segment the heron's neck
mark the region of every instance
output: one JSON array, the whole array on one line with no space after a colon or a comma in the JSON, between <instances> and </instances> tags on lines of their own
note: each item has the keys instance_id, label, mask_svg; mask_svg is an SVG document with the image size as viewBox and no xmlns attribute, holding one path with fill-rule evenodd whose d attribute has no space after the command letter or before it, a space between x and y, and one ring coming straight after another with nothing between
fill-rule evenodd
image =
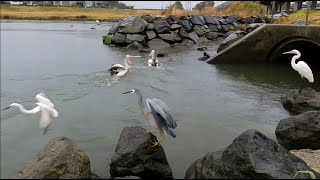
<instances>
[{"instance_id":1,"label":"heron's neck","mask_svg":"<svg viewBox=\"0 0 320 180\"><path fill-rule=\"evenodd\" d=\"M33 114L37 113L40 109L40 108L41 107L37 106L34 108L30 110L26 110L22 105L18 104L14 105L23 113L29 114Z\"/></svg>"},{"instance_id":2,"label":"heron's neck","mask_svg":"<svg viewBox=\"0 0 320 180\"><path fill-rule=\"evenodd\" d=\"M155 59L154 55L155 57L155 53L152 53L151 55L152 57L150 58L154 60Z\"/></svg>"},{"instance_id":3,"label":"heron's neck","mask_svg":"<svg viewBox=\"0 0 320 180\"><path fill-rule=\"evenodd\" d=\"M291 61L291 65L295 70L297 65L295 62L295 61L300 58L301 54L296 54L298 55L293 56Z\"/></svg>"},{"instance_id":4,"label":"heron's neck","mask_svg":"<svg viewBox=\"0 0 320 180\"><path fill-rule=\"evenodd\" d=\"M143 114L145 114L144 106L143 101L143 99L141 93L138 91L136 91L136 93L138 96L138 98L139 106Z\"/></svg>"},{"instance_id":5,"label":"heron's neck","mask_svg":"<svg viewBox=\"0 0 320 180\"><path fill-rule=\"evenodd\" d=\"M125 67L128 69L130 69L130 67L127 61L128 59L129 58L125 58L124 63Z\"/></svg>"}]
</instances>

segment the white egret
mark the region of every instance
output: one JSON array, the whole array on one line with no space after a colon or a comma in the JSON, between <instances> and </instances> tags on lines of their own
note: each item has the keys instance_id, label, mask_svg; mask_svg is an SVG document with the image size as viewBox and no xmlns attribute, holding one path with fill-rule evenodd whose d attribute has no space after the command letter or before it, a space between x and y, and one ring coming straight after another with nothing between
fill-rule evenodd
<instances>
[{"instance_id":1,"label":"white egret","mask_svg":"<svg viewBox=\"0 0 320 180\"><path fill-rule=\"evenodd\" d=\"M101 25L100 24L99 20L96 20L97 25Z\"/></svg>"},{"instance_id":2,"label":"white egret","mask_svg":"<svg viewBox=\"0 0 320 180\"><path fill-rule=\"evenodd\" d=\"M171 130L176 128L177 126L176 122L173 118L167 105L159 99L154 98L152 99L146 99L144 102L142 99L142 95L139 90L134 88L127 92L123 93L124 94L130 93L134 93L138 95L140 109L142 113L151 126L158 129L162 135L159 141L152 142L152 147L156 146L160 146L160 142L165 138L166 134L170 134L174 139L177 135ZM152 133L150 131L146 131L146 134Z\"/></svg>"},{"instance_id":3,"label":"white egret","mask_svg":"<svg viewBox=\"0 0 320 180\"><path fill-rule=\"evenodd\" d=\"M111 68L107 70L110 71L110 75L112 76L116 75L117 76L124 76L129 70L130 72L130 67L128 63L133 64L132 60L129 58L134 57L142 57L140 56L134 56L126 55L125 59L124 60L124 66L121 64L112 64Z\"/></svg>"},{"instance_id":4,"label":"white egret","mask_svg":"<svg viewBox=\"0 0 320 180\"><path fill-rule=\"evenodd\" d=\"M151 59L148 60L148 66L152 66L157 67L159 66L159 62L158 61L155 57L155 50L152 50L149 55L150 57L151 55Z\"/></svg>"},{"instance_id":5,"label":"white egret","mask_svg":"<svg viewBox=\"0 0 320 180\"><path fill-rule=\"evenodd\" d=\"M15 103L10 104L8 107L3 109L2 111L13 107L18 108L22 113L29 114L35 114L40 111L41 111L41 116L39 126L40 128L44 128L43 134L47 134L46 133L52 121L52 119L50 118L54 117L54 118L58 117L58 113L54 108L54 104L47 98L46 98L44 93L42 92L36 95L36 99L38 100L37 106L34 108L30 110L26 110L21 104Z\"/></svg>"},{"instance_id":6,"label":"white egret","mask_svg":"<svg viewBox=\"0 0 320 180\"><path fill-rule=\"evenodd\" d=\"M300 61L297 63L295 63L296 59L299 59L301 57L301 53L297 50L296 49L286 52L282 53L285 54L294 54L296 55L292 57L291 64L292 68L299 73L302 79L301 83L301 87L299 93L300 94L303 87L303 78L305 78L311 83L315 82L314 81L313 73L312 72L310 68L304 61Z\"/></svg>"}]
</instances>

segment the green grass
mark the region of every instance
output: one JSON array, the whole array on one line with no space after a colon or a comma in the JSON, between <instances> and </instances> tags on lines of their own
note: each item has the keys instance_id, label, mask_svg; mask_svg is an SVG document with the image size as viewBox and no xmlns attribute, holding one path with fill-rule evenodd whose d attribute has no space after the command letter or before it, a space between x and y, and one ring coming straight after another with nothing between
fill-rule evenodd
<instances>
[{"instance_id":1,"label":"green grass","mask_svg":"<svg viewBox=\"0 0 320 180\"><path fill-rule=\"evenodd\" d=\"M304 174L309 174L310 178L312 179L316 179L316 177L314 173L310 171L304 170L306 171L299 171L294 175L293 179L296 179L299 173L300 175L301 173Z\"/></svg>"}]
</instances>

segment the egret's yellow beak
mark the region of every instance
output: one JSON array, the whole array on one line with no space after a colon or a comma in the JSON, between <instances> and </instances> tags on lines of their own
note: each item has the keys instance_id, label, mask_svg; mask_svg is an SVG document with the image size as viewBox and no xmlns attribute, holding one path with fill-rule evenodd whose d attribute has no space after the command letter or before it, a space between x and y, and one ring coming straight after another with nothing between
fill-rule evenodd
<instances>
[{"instance_id":1,"label":"egret's yellow beak","mask_svg":"<svg viewBox=\"0 0 320 180\"><path fill-rule=\"evenodd\" d=\"M295 53L291 51L288 51L283 53L281 54L295 54Z\"/></svg>"}]
</instances>

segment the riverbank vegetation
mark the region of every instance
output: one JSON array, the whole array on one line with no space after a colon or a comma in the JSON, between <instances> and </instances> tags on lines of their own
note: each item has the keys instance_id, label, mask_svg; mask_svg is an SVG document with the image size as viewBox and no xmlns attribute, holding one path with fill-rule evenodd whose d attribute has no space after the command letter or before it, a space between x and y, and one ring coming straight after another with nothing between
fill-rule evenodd
<instances>
[{"instance_id":1,"label":"riverbank vegetation","mask_svg":"<svg viewBox=\"0 0 320 180\"><path fill-rule=\"evenodd\" d=\"M171 8L164 10L153 10L131 9L90 8L64 7L53 7L39 6L35 7L23 6L1 6L1 19L27 19L50 20L94 20L98 19L101 21L117 21L125 18L129 16L138 16L147 14L152 15L164 16L171 15L181 16L186 15L211 15L215 16L232 15L240 16L244 18L252 16L264 17L267 16L267 7L255 1L250 1L242 2L238 1L233 3L226 8L217 11L213 6L207 6L190 11L174 6ZM282 24L291 24L297 21L304 21L306 17L306 11L304 10L292 14L288 17L283 17L275 20L275 23ZM320 25L320 11L310 11L309 18L309 25Z\"/></svg>"}]
</instances>

